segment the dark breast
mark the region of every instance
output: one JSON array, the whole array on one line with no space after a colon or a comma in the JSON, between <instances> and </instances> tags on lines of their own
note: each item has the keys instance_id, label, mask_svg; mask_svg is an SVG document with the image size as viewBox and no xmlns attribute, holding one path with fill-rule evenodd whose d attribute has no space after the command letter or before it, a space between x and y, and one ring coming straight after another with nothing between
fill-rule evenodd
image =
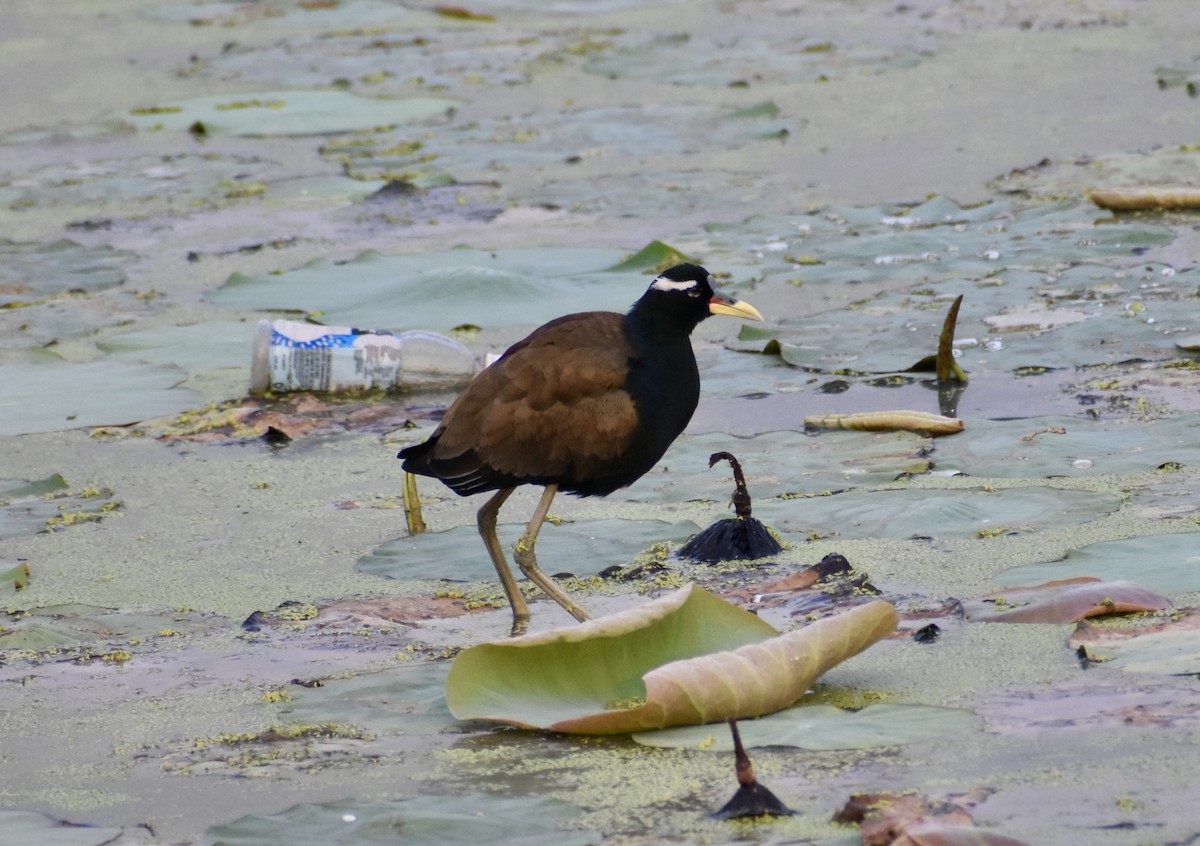
<instances>
[{"instance_id":1,"label":"dark breast","mask_svg":"<svg viewBox=\"0 0 1200 846\"><path fill-rule=\"evenodd\" d=\"M583 496L608 494L639 479L659 460L690 419L699 397L699 380L689 338L657 346L636 343L627 329L625 315L591 311L550 322L508 350L503 357L479 375L447 411L442 423L427 442L401 451L405 470L439 478L461 495L526 484L558 484L561 490Z\"/></svg>"}]
</instances>

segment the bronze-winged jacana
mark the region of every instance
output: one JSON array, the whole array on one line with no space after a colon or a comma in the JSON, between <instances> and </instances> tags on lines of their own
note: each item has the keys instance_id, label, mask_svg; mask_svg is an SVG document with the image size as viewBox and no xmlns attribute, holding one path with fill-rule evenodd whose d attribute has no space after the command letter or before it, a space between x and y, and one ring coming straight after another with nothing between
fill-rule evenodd
<instances>
[{"instance_id":1,"label":"bronze-winged jacana","mask_svg":"<svg viewBox=\"0 0 1200 846\"><path fill-rule=\"evenodd\" d=\"M605 495L629 485L648 472L687 425L699 401L700 381L689 334L712 313L762 320L756 308L714 292L711 273L695 264L680 264L660 274L627 314L588 311L551 320L511 347L476 377L449 408L430 439L399 452L405 471L438 478L460 495L497 491L478 512L478 527L514 612L513 634L524 631L530 614L496 533L498 511L517 486L528 484L545 486L540 502L514 552L522 573L580 622L589 617L538 565L533 548L556 491L582 496Z\"/></svg>"}]
</instances>

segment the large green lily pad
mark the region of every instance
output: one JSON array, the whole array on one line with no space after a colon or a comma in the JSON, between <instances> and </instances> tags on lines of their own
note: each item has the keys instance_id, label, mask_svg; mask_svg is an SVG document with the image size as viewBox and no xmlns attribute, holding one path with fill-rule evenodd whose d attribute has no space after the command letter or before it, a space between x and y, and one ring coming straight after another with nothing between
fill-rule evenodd
<instances>
[{"instance_id":1,"label":"large green lily pad","mask_svg":"<svg viewBox=\"0 0 1200 846\"><path fill-rule=\"evenodd\" d=\"M954 708L885 703L870 705L856 712L821 703L792 708L753 720L743 720L737 724L744 747L791 747L810 750L860 749L893 746L938 739L969 730L977 721L970 711ZM633 734L634 741L649 746L700 749L724 752L733 750L731 735L725 727L702 726L686 726Z\"/></svg>"},{"instance_id":2,"label":"large green lily pad","mask_svg":"<svg viewBox=\"0 0 1200 846\"><path fill-rule=\"evenodd\" d=\"M995 577L1001 585L1012 586L1085 576L1091 576L1107 580L1128 580L1151 590L1168 595L1187 592L1200 591L1200 533L1162 534L1094 544L1073 550L1062 560L1024 565L1003 571Z\"/></svg>"},{"instance_id":3,"label":"large green lily pad","mask_svg":"<svg viewBox=\"0 0 1200 846\"><path fill-rule=\"evenodd\" d=\"M239 183L248 171L262 170L267 164L251 158L211 154L156 157L144 156L78 164L55 164L26 175L19 186L0 187L0 205L11 205L24 210L36 207L78 207L89 212L100 208L109 213L118 208L121 214L177 213L181 209L191 210L201 202L211 203L239 193Z\"/></svg>"},{"instance_id":4,"label":"large green lily pad","mask_svg":"<svg viewBox=\"0 0 1200 846\"><path fill-rule=\"evenodd\" d=\"M211 75L273 85L305 87L353 86L363 93L395 95L409 94L415 85L430 91L447 91L480 84L510 85L528 82L530 58L536 56L537 45L513 39L505 33L486 28L474 29L462 28L444 32L424 31L417 35L342 28L332 33L306 35L261 45L248 44L226 49L204 61L201 72Z\"/></svg>"},{"instance_id":5,"label":"large green lily pad","mask_svg":"<svg viewBox=\"0 0 1200 846\"><path fill-rule=\"evenodd\" d=\"M60 431L90 426L122 425L179 412L204 403L200 394L176 387L186 376L173 367L126 362L106 361L71 363L49 354L30 355L25 364L0 364L0 384L5 385L0 400L0 435L8 435Z\"/></svg>"},{"instance_id":6,"label":"large green lily pad","mask_svg":"<svg viewBox=\"0 0 1200 846\"><path fill-rule=\"evenodd\" d=\"M754 514L782 531L853 538L868 537L905 538L915 536L968 539L1003 534L1023 534L1080 525L1116 511L1121 505L1121 497L1107 493L1023 487L1019 489L999 490L990 489L854 491L800 499L757 501Z\"/></svg>"},{"instance_id":7,"label":"large green lily pad","mask_svg":"<svg viewBox=\"0 0 1200 846\"><path fill-rule=\"evenodd\" d=\"M160 326L106 337L96 344L113 359L142 361L154 364L169 364L191 373L206 370L243 367L249 368L251 356L251 343L255 329L255 321L212 321L182 326Z\"/></svg>"},{"instance_id":8,"label":"large green lily pad","mask_svg":"<svg viewBox=\"0 0 1200 846\"><path fill-rule=\"evenodd\" d=\"M280 719L297 725L350 724L377 734L436 734L457 723L445 704L444 685L449 666L443 662L397 666L373 673L362 673L343 678L328 679L319 687L289 687L290 702L281 707Z\"/></svg>"},{"instance_id":9,"label":"large green lily pad","mask_svg":"<svg viewBox=\"0 0 1200 846\"><path fill-rule=\"evenodd\" d=\"M487 719L524 727L575 733L612 734L762 715L793 705L820 674L893 632L898 620L892 605L878 600L783 635L751 613L725 602L692 584L662 598L633 609L572 627L471 647L456 657L447 681L447 704L459 719Z\"/></svg>"},{"instance_id":10,"label":"large green lily pad","mask_svg":"<svg viewBox=\"0 0 1200 846\"><path fill-rule=\"evenodd\" d=\"M386 256L369 251L348 262L315 261L285 274L254 277L235 274L210 298L226 307L248 310L300 310L319 313L323 322L364 328L449 330L464 324L492 327L531 326L579 309L625 311L643 293L650 280L633 273L615 274L604 271L624 257L622 251L607 249L531 248L488 252L466 249L406 256Z\"/></svg>"},{"instance_id":11,"label":"large green lily pad","mask_svg":"<svg viewBox=\"0 0 1200 846\"><path fill-rule=\"evenodd\" d=\"M781 30L777 36L735 38L719 42L693 37L683 33L638 39L614 51L606 51L588 61L585 68L588 72L612 78L650 79L680 85L726 86L740 84L819 82L842 77L910 68L921 62L922 54L908 47L891 48L842 44L817 36L797 38L790 31Z\"/></svg>"},{"instance_id":12,"label":"large green lily pad","mask_svg":"<svg viewBox=\"0 0 1200 846\"><path fill-rule=\"evenodd\" d=\"M275 815L251 815L208 829L207 836L212 846L276 846L283 841L294 846L327 846L344 843L359 846L392 846L400 840L407 846L475 846L481 842L501 846L583 846L601 841L597 832L568 829L570 823L582 813L577 807L554 799L478 795L426 796L387 801L364 801L349 799L318 804L299 804Z\"/></svg>"},{"instance_id":13,"label":"large green lily pad","mask_svg":"<svg viewBox=\"0 0 1200 846\"><path fill-rule=\"evenodd\" d=\"M94 655L99 649L135 642L151 643L156 639L169 640L185 633L209 632L227 626L228 621L217 616L187 612L126 611L98 606L74 603L38 608L17 614L11 619L1 616L4 621L0 635L0 650L17 650L28 653L56 650L61 654L64 650L75 649L84 655Z\"/></svg>"},{"instance_id":14,"label":"large green lily pad","mask_svg":"<svg viewBox=\"0 0 1200 846\"><path fill-rule=\"evenodd\" d=\"M702 149L736 149L758 141L779 139L799 130L804 121L782 115L777 106L768 101L744 108L685 105L619 106L572 111L548 110L456 124L434 136L410 131L357 136L327 144L323 151L345 157L351 174L366 179L410 170L427 171L432 167L467 178L485 178L496 172L562 163L565 159L664 156L694 153ZM647 184L648 190L663 190Z\"/></svg>"},{"instance_id":15,"label":"large green lily pad","mask_svg":"<svg viewBox=\"0 0 1200 846\"><path fill-rule=\"evenodd\" d=\"M99 826L69 822L49 817L32 811L0 809L0 828L7 842L27 846L112 846L130 846L151 841L120 827Z\"/></svg>"},{"instance_id":16,"label":"large green lily pad","mask_svg":"<svg viewBox=\"0 0 1200 846\"><path fill-rule=\"evenodd\" d=\"M647 547L660 542L681 542L701 528L691 521L670 522L662 520L589 520L544 526L538 537L537 549L539 561L546 572L557 573L566 570L577 576L593 575L611 566L626 564ZM362 573L406 580L430 579L463 582L496 579L496 572L474 525L457 527L443 532L429 532L388 541L358 561L354 567ZM505 549L511 549L524 531L524 524L506 524L498 526L498 534ZM510 504L505 513L510 519L516 506Z\"/></svg>"},{"instance_id":17,"label":"large green lily pad","mask_svg":"<svg viewBox=\"0 0 1200 846\"><path fill-rule=\"evenodd\" d=\"M234 95L215 95L184 101L167 101L138 107L123 117L144 131L188 132L198 121L209 135L259 136L288 135L320 135L401 124L417 124L443 118L459 104L452 100L433 98L390 99L370 98L343 91L272 90Z\"/></svg>"},{"instance_id":18,"label":"large green lily pad","mask_svg":"<svg viewBox=\"0 0 1200 846\"><path fill-rule=\"evenodd\" d=\"M1163 631L1141 635L1100 647L1098 652L1111 659L1106 665L1128 672L1173 675L1194 675L1200 672L1200 631L1193 629Z\"/></svg>"},{"instance_id":19,"label":"large green lily pad","mask_svg":"<svg viewBox=\"0 0 1200 846\"><path fill-rule=\"evenodd\" d=\"M1071 477L1144 472L1174 462L1187 465L1200 465L1200 421L1194 414L1145 422L1120 420L1098 421L1083 417L1037 417L1009 420L972 420L963 433L937 441L934 457L939 471L960 471L966 475L1011 478L1065 476Z\"/></svg>"},{"instance_id":20,"label":"large green lily pad","mask_svg":"<svg viewBox=\"0 0 1200 846\"><path fill-rule=\"evenodd\" d=\"M614 493L611 498L652 503L700 500L728 504L733 488L730 475L708 466L709 455L724 450L733 453L743 465L748 486L758 504L769 498L800 494L821 494L857 485L887 484L908 473L921 473L929 470L928 452L932 439L912 432L835 432L816 437L797 431L780 430L763 433L751 438L735 437L717 432L680 436L657 466L627 489Z\"/></svg>"},{"instance_id":21,"label":"large green lily pad","mask_svg":"<svg viewBox=\"0 0 1200 846\"><path fill-rule=\"evenodd\" d=\"M981 281L1007 268L1061 270L1073 262L1135 256L1146 248L1170 243L1175 238L1167 226L1148 220L1122 221L1088 203L1076 202L1044 205L1021 209L1006 201L994 201L966 208L945 197L934 197L918 205L889 205L869 207L824 207L804 214L755 216L740 224L714 224L705 228L714 250L756 257L765 277L809 286L851 284L879 278L886 279L893 289L911 285L960 280Z\"/></svg>"},{"instance_id":22,"label":"large green lily pad","mask_svg":"<svg viewBox=\"0 0 1200 846\"><path fill-rule=\"evenodd\" d=\"M126 279L123 266L132 258L132 253L107 247L86 247L66 239L47 244L20 243L0 240L0 307L15 308L69 292L91 293L121 285Z\"/></svg>"},{"instance_id":23,"label":"large green lily pad","mask_svg":"<svg viewBox=\"0 0 1200 846\"><path fill-rule=\"evenodd\" d=\"M61 475L55 474L44 479L31 481L0 479L0 540L34 534L53 528L63 527L96 520L116 506L111 500L112 491L107 489L93 489L72 493Z\"/></svg>"}]
</instances>

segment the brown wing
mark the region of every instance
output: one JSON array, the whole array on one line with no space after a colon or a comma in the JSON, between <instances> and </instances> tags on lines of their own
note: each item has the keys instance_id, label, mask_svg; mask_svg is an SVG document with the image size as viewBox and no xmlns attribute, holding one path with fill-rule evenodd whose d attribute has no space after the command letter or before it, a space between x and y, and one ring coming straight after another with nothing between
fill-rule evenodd
<instances>
[{"instance_id":1,"label":"brown wing","mask_svg":"<svg viewBox=\"0 0 1200 846\"><path fill-rule=\"evenodd\" d=\"M446 413L432 458L448 460L473 452L478 461L505 476L527 479L580 479L594 474L628 449L638 422L632 398L623 390L631 348L623 328L622 314L593 312L567 316L541 327L479 375Z\"/></svg>"}]
</instances>

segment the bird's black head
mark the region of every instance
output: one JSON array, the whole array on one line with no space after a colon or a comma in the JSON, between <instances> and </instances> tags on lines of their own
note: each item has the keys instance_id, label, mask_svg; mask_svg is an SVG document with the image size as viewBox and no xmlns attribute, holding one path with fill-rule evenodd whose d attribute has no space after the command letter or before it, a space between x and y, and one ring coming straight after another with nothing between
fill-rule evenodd
<instances>
[{"instance_id":1,"label":"bird's black head","mask_svg":"<svg viewBox=\"0 0 1200 846\"><path fill-rule=\"evenodd\" d=\"M713 314L724 314L762 321L761 315L750 305L718 293L714 289L714 278L705 268L694 264L679 264L661 273L651 284L648 290L635 305L632 313L640 318L651 320L661 326L671 325L689 333L702 321Z\"/></svg>"}]
</instances>

